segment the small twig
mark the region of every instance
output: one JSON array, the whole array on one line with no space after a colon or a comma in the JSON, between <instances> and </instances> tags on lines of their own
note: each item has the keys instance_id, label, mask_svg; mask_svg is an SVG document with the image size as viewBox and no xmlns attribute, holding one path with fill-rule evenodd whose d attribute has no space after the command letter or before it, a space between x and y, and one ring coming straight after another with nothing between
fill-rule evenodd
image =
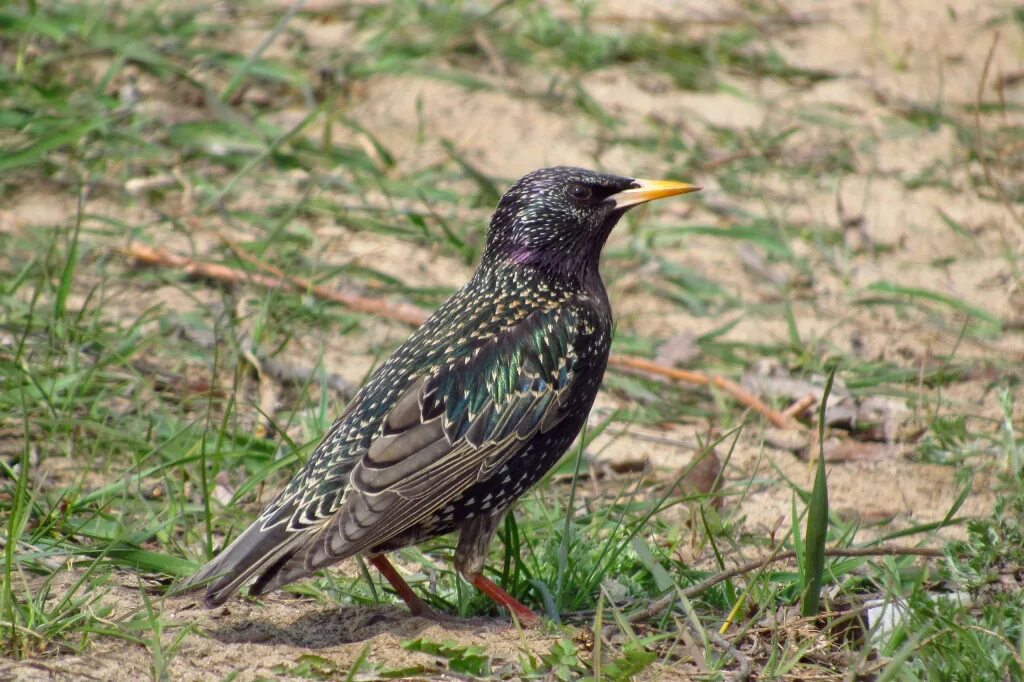
<instances>
[{"instance_id":1,"label":"small twig","mask_svg":"<svg viewBox=\"0 0 1024 682\"><path fill-rule=\"evenodd\" d=\"M746 655L720 634L710 629L708 633L710 640L719 648L723 650L736 661L738 668L733 678L733 682L744 682L748 679L750 672L750 662Z\"/></svg>"},{"instance_id":2,"label":"small twig","mask_svg":"<svg viewBox=\"0 0 1024 682\"><path fill-rule=\"evenodd\" d=\"M707 375L699 372L668 367L643 358L621 355L613 355L609 360L609 366L645 372L676 381L703 386L712 385L724 391L741 404L752 409L761 414L775 426L783 429L800 428L793 420L767 406L756 396L750 393L734 382L716 375Z\"/></svg>"},{"instance_id":3,"label":"small twig","mask_svg":"<svg viewBox=\"0 0 1024 682\"><path fill-rule=\"evenodd\" d=\"M412 325L422 324L427 318L428 314L415 306L399 303L393 303L377 298L339 292L327 288L295 275L288 275L276 267L251 255L232 241L222 235L217 236L243 261L267 272L280 279L289 283L298 291L309 291L322 298L340 303L355 311L373 314Z\"/></svg>"},{"instance_id":4,"label":"small twig","mask_svg":"<svg viewBox=\"0 0 1024 682\"><path fill-rule=\"evenodd\" d=\"M812 393L808 393L797 400L787 408L780 413L789 418L797 418L813 405L817 400L817 396Z\"/></svg>"},{"instance_id":5,"label":"small twig","mask_svg":"<svg viewBox=\"0 0 1024 682\"><path fill-rule=\"evenodd\" d=\"M698 596L712 587L731 578L761 569L771 564L796 558L797 552L791 551L774 553L765 558L749 562L715 574L706 579L679 592L671 591L664 596L653 601L645 608L629 616L628 621L632 623L641 622L662 612L674 603L681 594L688 599ZM834 548L825 550L825 557L913 556L932 557L944 556L942 549L928 548L882 546L863 548Z\"/></svg>"},{"instance_id":6,"label":"small twig","mask_svg":"<svg viewBox=\"0 0 1024 682\"><path fill-rule=\"evenodd\" d=\"M271 289L283 289L309 292L320 298L341 304L354 311L372 314L413 325L421 324L426 318L426 314L415 306L331 290L298 277L281 274L271 276L243 271L219 264L199 261L140 244L132 244L122 251L142 264L178 269L189 275L234 284L254 284ZM263 269L277 269L262 263Z\"/></svg>"},{"instance_id":7,"label":"small twig","mask_svg":"<svg viewBox=\"0 0 1024 682\"><path fill-rule=\"evenodd\" d=\"M412 325L419 325L427 319L427 313L415 306L332 290L300 277L286 274L279 269L254 257L222 235L222 240L240 259L265 272L253 273L214 263L199 261L141 244L132 244L122 252L143 264L177 269L191 276L202 277L223 282L241 284L250 283L267 288L309 292L320 298L342 304L352 310L371 314ZM761 414L778 428L791 429L801 428L800 424L767 406L756 396L724 377L668 367L646 359L632 356L614 354L609 357L609 367L643 372L669 380L703 386L715 386L729 395L742 405Z\"/></svg>"}]
</instances>

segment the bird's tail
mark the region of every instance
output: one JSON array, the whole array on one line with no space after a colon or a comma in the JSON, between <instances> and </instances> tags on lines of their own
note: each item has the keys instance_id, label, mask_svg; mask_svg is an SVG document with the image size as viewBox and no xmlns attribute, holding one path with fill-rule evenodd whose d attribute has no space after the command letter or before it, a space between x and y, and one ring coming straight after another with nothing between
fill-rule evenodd
<instances>
[{"instance_id":1,"label":"bird's tail","mask_svg":"<svg viewBox=\"0 0 1024 682\"><path fill-rule=\"evenodd\" d=\"M286 522L266 524L266 518L257 520L216 557L185 581L171 589L170 594L181 594L207 587L204 601L207 607L212 608L222 604L240 587L253 576L259 573L276 573L277 569L292 556L309 540L309 533L300 531L288 531Z\"/></svg>"}]
</instances>

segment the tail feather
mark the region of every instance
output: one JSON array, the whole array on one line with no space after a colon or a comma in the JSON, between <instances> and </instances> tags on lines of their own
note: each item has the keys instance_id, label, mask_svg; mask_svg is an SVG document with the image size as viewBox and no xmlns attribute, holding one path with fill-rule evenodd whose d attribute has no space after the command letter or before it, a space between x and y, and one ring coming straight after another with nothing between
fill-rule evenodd
<instances>
[{"instance_id":1,"label":"tail feather","mask_svg":"<svg viewBox=\"0 0 1024 682\"><path fill-rule=\"evenodd\" d=\"M250 593L256 595L271 591L314 573L319 569L334 563L353 554L348 553L326 557L321 556L317 562L318 553L315 548L323 543L316 540L322 536L317 536L308 544L280 557L271 567L260 576L250 589Z\"/></svg>"},{"instance_id":2,"label":"tail feather","mask_svg":"<svg viewBox=\"0 0 1024 682\"><path fill-rule=\"evenodd\" d=\"M313 571L303 570L298 571L294 570L294 559L297 554L304 554L303 549L299 548L280 556L272 565L265 569L249 588L249 595L257 596L274 590L309 575Z\"/></svg>"},{"instance_id":3,"label":"tail feather","mask_svg":"<svg viewBox=\"0 0 1024 682\"><path fill-rule=\"evenodd\" d=\"M262 520L257 520L216 557L210 561L182 584L172 589L171 594L182 594L206 587L204 602L210 608L220 605L253 576L266 570L276 574L275 563L279 567L283 559L290 558L310 537L308 533L287 531L286 524L277 524L265 529Z\"/></svg>"}]
</instances>

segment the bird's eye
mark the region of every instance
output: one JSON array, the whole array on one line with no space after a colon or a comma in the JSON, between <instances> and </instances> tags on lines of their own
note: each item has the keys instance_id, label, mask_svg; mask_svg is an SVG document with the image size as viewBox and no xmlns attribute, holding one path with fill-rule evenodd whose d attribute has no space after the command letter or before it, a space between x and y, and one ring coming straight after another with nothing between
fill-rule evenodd
<instances>
[{"instance_id":1,"label":"bird's eye","mask_svg":"<svg viewBox=\"0 0 1024 682\"><path fill-rule=\"evenodd\" d=\"M590 199L592 195L592 191L591 188L583 184L575 183L569 187L569 193L572 198L579 201L584 201Z\"/></svg>"}]
</instances>

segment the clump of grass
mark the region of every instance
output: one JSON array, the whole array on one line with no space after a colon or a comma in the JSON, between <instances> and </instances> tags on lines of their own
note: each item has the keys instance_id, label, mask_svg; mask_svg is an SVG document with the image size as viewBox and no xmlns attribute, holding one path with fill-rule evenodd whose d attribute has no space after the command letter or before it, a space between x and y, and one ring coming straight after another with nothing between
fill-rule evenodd
<instances>
[{"instance_id":1,"label":"clump of grass","mask_svg":"<svg viewBox=\"0 0 1024 682\"><path fill-rule=\"evenodd\" d=\"M1024 675L1024 627L1020 615L1024 609L1024 549L1024 488L1019 477L1011 481L1012 489L998 502L992 518L968 522L968 539L950 545L948 561L939 573L955 589L952 594L936 594L916 589L907 599L906 619L893 634L888 649L913 637L919 642L908 662L908 672L925 677L940 677L946 679L1011 679Z\"/></svg>"}]
</instances>

